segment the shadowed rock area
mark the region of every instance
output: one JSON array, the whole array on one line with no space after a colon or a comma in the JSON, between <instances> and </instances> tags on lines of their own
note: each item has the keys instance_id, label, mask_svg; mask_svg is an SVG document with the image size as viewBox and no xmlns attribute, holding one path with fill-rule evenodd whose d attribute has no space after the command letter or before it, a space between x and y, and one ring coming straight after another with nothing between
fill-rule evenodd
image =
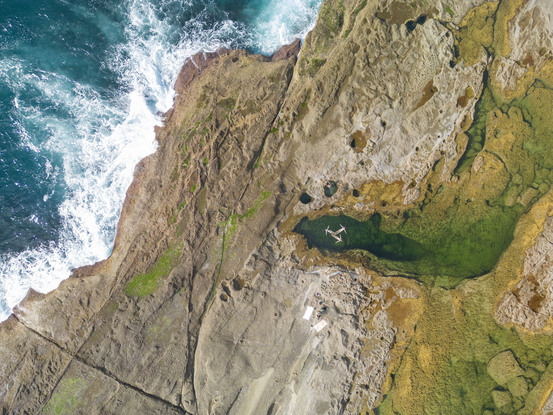
<instances>
[{"instance_id":1,"label":"shadowed rock area","mask_svg":"<svg viewBox=\"0 0 553 415\"><path fill-rule=\"evenodd\" d=\"M107 260L78 270L48 295L31 291L0 329L0 405L2 413L89 414L425 414L549 414L553 409L553 369L551 247L553 192L553 117L549 105L553 97L553 8L547 0L456 1L324 0L315 28L301 46L298 40L269 58L231 49L196 55L184 64L175 86L177 95L163 127L157 129L158 151L138 164L123 207L113 253ZM308 223L313 236L297 233ZM403 261L421 260L415 268ZM486 267L474 265L482 256Z\"/></svg>"}]
</instances>

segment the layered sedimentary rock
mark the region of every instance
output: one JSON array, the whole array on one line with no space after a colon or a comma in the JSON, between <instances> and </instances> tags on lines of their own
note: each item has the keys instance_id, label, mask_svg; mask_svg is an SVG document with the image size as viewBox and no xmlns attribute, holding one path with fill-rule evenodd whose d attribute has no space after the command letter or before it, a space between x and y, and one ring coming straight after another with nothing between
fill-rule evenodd
<instances>
[{"instance_id":1,"label":"layered sedimentary rock","mask_svg":"<svg viewBox=\"0 0 553 415\"><path fill-rule=\"evenodd\" d=\"M551 309L551 230L553 163L553 120L548 104L553 96L552 7L547 0L457 1L324 1L317 24L300 49L299 41L278 51L272 58L225 50L196 56L185 63L176 84L177 97L157 135L159 150L139 163L125 201L112 256L95 265L78 269L51 294L30 293L0 328L0 401L4 413L312 414L365 413L396 414L548 413L553 406L553 340L549 338ZM350 221L342 232L333 224L337 217ZM351 228L366 226L372 233Z\"/></svg>"}]
</instances>

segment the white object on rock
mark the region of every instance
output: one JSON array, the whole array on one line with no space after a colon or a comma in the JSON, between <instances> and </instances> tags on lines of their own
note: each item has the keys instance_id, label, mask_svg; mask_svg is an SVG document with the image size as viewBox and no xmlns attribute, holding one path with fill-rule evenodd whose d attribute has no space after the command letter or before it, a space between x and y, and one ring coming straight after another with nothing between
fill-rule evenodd
<instances>
[{"instance_id":1,"label":"white object on rock","mask_svg":"<svg viewBox=\"0 0 553 415\"><path fill-rule=\"evenodd\" d=\"M306 310L303 316L303 319L308 320L310 319L314 310L314 307L310 306L307 306Z\"/></svg>"},{"instance_id":2,"label":"white object on rock","mask_svg":"<svg viewBox=\"0 0 553 415\"><path fill-rule=\"evenodd\" d=\"M320 332L323 328L327 326L328 323L324 320L321 320L320 322L316 324L313 328L318 332Z\"/></svg>"}]
</instances>

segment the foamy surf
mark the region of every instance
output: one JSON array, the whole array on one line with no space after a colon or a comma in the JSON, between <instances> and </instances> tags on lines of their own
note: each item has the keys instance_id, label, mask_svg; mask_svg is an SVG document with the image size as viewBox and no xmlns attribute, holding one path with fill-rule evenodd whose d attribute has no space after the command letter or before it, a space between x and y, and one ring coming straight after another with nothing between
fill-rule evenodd
<instances>
[{"instance_id":1,"label":"foamy surf","mask_svg":"<svg viewBox=\"0 0 553 415\"><path fill-rule=\"evenodd\" d=\"M256 3L255 13L246 21L236 21L215 1L201 2L190 0L130 0L113 7L117 20L97 12L93 17L98 29L114 42L102 65L117 75L120 90L109 94L83 82L78 82L53 70L29 70L22 60L0 57L0 75L4 75L15 97L11 104L12 120L19 125L20 147L48 160L44 161L46 182L41 198L45 203L61 198L57 211L60 219L58 237L31 249L0 255L0 320L4 320L31 287L40 292L49 292L70 275L71 269L106 258L111 252L120 210L136 164L142 158L156 150L154 126L162 123L156 114L170 109L174 96L173 85L184 59L200 51L214 51L220 47L246 47L254 51L268 54L297 37L303 37L315 22L320 0L284 0L277 2ZM24 100L17 90L34 91L41 99ZM91 13L81 6L75 6L75 13L84 18L92 18ZM40 215L29 215L28 220L41 224ZM116 23L122 25L120 32L113 34Z\"/></svg>"}]
</instances>

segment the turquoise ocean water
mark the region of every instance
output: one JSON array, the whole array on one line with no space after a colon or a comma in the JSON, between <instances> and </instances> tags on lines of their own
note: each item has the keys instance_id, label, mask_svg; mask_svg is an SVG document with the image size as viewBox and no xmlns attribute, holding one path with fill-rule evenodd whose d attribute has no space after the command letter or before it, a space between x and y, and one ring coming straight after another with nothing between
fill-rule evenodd
<instances>
[{"instance_id":1,"label":"turquoise ocean water","mask_svg":"<svg viewBox=\"0 0 553 415\"><path fill-rule=\"evenodd\" d=\"M172 104L174 80L186 57L203 50L212 51L220 47L245 48L258 53L271 54L280 46L305 35L314 25L321 0L259 0L255 1L213 0L0 0L0 320L5 319L31 286L42 293L52 290L76 267L101 260L110 254L121 206L136 163L143 157L155 151L154 126L162 123L157 114L168 110Z\"/></svg>"}]
</instances>

